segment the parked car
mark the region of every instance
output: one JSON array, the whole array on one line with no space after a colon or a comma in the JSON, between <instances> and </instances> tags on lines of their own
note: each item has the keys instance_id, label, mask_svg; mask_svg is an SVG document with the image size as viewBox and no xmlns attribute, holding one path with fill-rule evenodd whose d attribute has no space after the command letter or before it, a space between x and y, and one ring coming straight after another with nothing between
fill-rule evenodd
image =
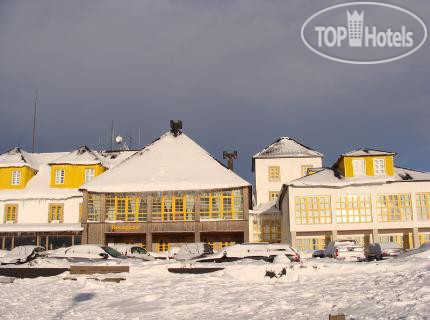
<instances>
[{"instance_id":1,"label":"parked car","mask_svg":"<svg viewBox=\"0 0 430 320\"><path fill-rule=\"evenodd\" d=\"M206 243L200 242L198 243L189 243L182 245L178 251L174 256L176 260L187 260L192 259L201 258L205 257L214 253L210 245Z\"/></svg>"},{"instance_id":2,"label":"parked car","mask_svg":"<svg viewBox=\"0 0 430 320\"><path fill-rule=\"evenodd\" d=\"M0 258L4 257L4 256L10 252L9 250L0 250Z\"/></svg>"},{"instance_id":3,"label":"parked car","mask_svg":"<svg viewBox=\"0 0 430 320\"><path fill-rule=\"evenodd\" d=\"M355 240L337 240L335 241L330 241L327 247L324 252L324 256L327 257L343 260L362 261L366 260L364 252L364 247L356 242Z\"/></svg>"},{"instance_id":4,"label":"parked car","mask_svg":"<svg viewBox=\"0 0 430 320\"><path fill-rule=\"evenodd\" d=\"M0 260L1 264L22 264L33 260L37 258L46 256L45 248L38 246L28 245L26 246L20 246L16 247L9 252L3 257Z\"/></svg>"},{"instance_id":5,"label":"parked car","mask_svg":"<svg viewBox=\"0 0 430 320\"><path fill-rule=\"evenodd\" d=\"M288 245L282 244L254 243L245 243L243 244L237 244L232 246L226 247L214 254L201 259L195 260L198 262L225 262L234 261L242 259L249 259L262 260L270 262L273 262L276 256L283 255L289 258L290 261L295 262L300 262L300 255L295 249Z\"/></svg>"},{"instance_id":6,"label":"parked car","mask_svg":"<svg viewBox=\"0 0 430 320\"><path fill-rule=\"evenodd\" d=\"M312 254L312 258L324 258L325 256L324 252L326 251L323 249L321 250L314 250Z\"/></svg>"},{"instance_id":7,"label":"parked car","mask_svg":"<svg viewBox=\"0 0 430 320\"><path fill-rule=\"evenodd\" d=\"M392 242L388 242L384 243L376 243L370 244L365 247L365 255L367 260L374 260L372 259L380 260L384 258L385 257L395 257L400 255L404 253L405 251L401 246L396 243Z\"/></svg>"},{"instance_id":8,"label":"parked car","mask_svg":"<svg viewBox=\"0 0 430 320\"><path fill-rule=\"evenodd\" d=\"M114 244L110 246L119 252L123 255L127 257L129 257L141 259L146 261L150 261L155 259L153 254L142 247L137 245L127 244Z\"/></svg>"},{"instance_id":9,"label":"parked car","mask_svg":"<svg viewBox=\"0 0 430 320\"><path fill-rule=\"evenodd\" d=\"M126 259L126 257L119 252L113 248L108 246L103 245L91 244L87 244L85 245L77 245L66 248L62 248L55 250L51 251L50 257L55 258L62 258L75 261L97 260L108 259Z\"/></svg>"}]
</instances>

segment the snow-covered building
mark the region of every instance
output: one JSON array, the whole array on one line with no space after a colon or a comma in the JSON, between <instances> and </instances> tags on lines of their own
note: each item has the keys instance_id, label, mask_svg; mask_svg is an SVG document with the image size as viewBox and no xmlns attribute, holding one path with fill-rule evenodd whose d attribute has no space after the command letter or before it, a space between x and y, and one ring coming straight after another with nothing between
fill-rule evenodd
<instances>
[{"instance_id":1,"label":"snow-covered building","mask_svg":"<svg viewBox=\"0 0 430 320\"><path fill-rule=\"evenodd\" d=\"M251 211L250 209L249 218L250 242L262 242L277 243L281 242L281 232L282 214L279 208L279 203L277 198L273 200L256 206Z\"/></svg>"},{"instance_id":2,"label":"snow-covered building","mask_svg":"<svg viewBox=\"0 0 430 320\"><path fill-rule=\"evenodd\" d=\"M154 251L165 251L172 247L185 243L204 241L213 245L215 250L232 243L248 241L249 235L248 216L250 203L251 185L212 157L209 153L182 132L173 129L114 168L82 186L84 201L82 221L84 228L83 243L139 243Z\"/></svg>"},{"instance_id":3,"label":"snow-covered building","mask_svg":"<svg viewBox=\"0 0 430 320\"><path fill-rule=\"evenodd\" d=\"M304 145L291 138L285 137L281 137L265 148L253 156L252 161L252 169L255 173L256 197L257 204L261 204L278 198L282 185L296 179L306 175L309 168L318 168L322 166L322 162L323 154Z\"/></svg>"},{"instance_id":4,"label":"snow-covered building","mask_svg":"<svg viewBox=\"0 0 430 320\"><path fill-rule=\"evenodd\" d=\"M373 241L395 241L407 248L416 247L430 238L430 173L407 169L394 166L395 153L369 149L359 149L341 155L331 168L313 169L308 175L284 184L279 198L280 208L282 212L282 242L290 243L302 250L322 249L330 239L355 239L362 243Z\"/></svg>"},{"instance_id":5,"label":"snow-covered building","mask_svg":"<svg viewBox=\"0 0 430 320\"><path fill-rule=\"evenodd\" d=\"M78 189L84 182L92 179L123 160L135 152L95 152L84 146L72 152L46 153L29 153L19 148L15 148L0 155L0 210L3 209L3 218L0 222L0 248L9 249L19 245L38 244L50 249L62 246L81 243L82 227L80 223L80 217L82 205L82 194Z\"/></svg>"}]
</instances>

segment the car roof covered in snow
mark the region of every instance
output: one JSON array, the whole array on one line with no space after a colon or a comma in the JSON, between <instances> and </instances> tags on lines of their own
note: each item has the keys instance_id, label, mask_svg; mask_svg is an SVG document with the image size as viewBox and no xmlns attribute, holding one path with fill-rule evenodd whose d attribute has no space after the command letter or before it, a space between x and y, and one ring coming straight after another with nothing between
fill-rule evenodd
<instances>
[{"instance_id":1,"label":"car roof covered in snow","mask_svg":"<svg viewBox=\"0 0 430 320\"><path fill-rule=\"evenodd\" d=\"M270 158L298 157L323 157L323 154L313 149L306 146L291 138L287 137L281 137L265 148L253 156L253 159Z\"/></svg>"},{"instance_id":2,"label":"car roof covered in snow","mask_svg":"<svg viewBox=\"0 0 430 320\"><path fill-rule=\"evenodd\" d=\"M288 186L299 187L338 187L340 188L355 185L383 184L387 183L421 181L430 181L430 173L399 167L394 167L394 176L370 176L346 178L340 174L340 172L334 168L324 168L318 172L300 178L292 181L287 184Z\"/></svg>"},{"instance_id":3,"label":"car roof covered in snow","mask_svg":"<svg viewBox=\"0 0 430 320\"><path fill-rule=\"evenodd\" d=\"M216 160L204 149L183 133L176 136L168 131L159 138L115 167L82 186L82 188L92 192L150 192L200 190L234 188L250 186L250 184Z\"/></svg>"}]
</instances>

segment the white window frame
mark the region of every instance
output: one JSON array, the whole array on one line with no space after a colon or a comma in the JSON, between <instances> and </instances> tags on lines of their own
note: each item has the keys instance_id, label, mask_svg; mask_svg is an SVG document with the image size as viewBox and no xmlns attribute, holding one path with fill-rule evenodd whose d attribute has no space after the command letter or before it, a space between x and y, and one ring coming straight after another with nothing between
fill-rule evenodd
<instances>
[{"instance_id":1,"label":"white window frame","mask_svg":"<svg viewBox=\"0 0 430 320\"><path fill-rule=\"evenodd\" d=\"M19 170L13 170L11 174L11 185L17 186L15 185L20 185L21 181L21 171Z\"/></svg>"},{"instance_id":2,"label":"white window frame","mask_svg":"<svg viewBox=\"0 0 430 320\"><path fill-rule=\"evenodd\" d=\"M385 175L386 173L386 166L385 159L383 158L374 158L373 161L374 171L374 175ZM379 162L383 164L382 166L376 164Z\"/></svg>"},{"instance_id":3,"label":"white window frame","mask_svg":"<svg viewBox=\"0 0 430 320\"><path fill-rule=\"evenodd\" d=\"M64 184L65 178L65 169L56 169L55 176L55 184Z\"/></svg>"},{"instance_id":4,"label":"white window frame","mask_svg":"<svg viewBox=\"0 0 430 320\"><path fill-rule=\"evenodd\" d=\"M352 162L353 168L353 172L354 176L365 176L366 174L366 168L365 159L353 159ZM357 166L355 165L358 163L362 163L362 172L361 170L357 170Z\"/></svg>"},{"instance_id":5,"label":"white window frame","mask_svg":"<svg viewBox=\"0 0 430 320\"><path fill-rule=\"evenodd\" d=\"M86 168L85 171L85 175L84 179L85 183L91 181L95 176L95 169L93 168Z\"/></svg>"}]
</instances>

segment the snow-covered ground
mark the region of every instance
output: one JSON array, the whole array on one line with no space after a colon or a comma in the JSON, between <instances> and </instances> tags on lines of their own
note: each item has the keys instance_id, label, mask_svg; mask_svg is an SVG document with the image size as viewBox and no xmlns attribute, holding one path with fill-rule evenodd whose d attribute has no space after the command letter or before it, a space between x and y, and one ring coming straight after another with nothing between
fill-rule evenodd
<instances>
[{"instance_id":1,"label":"snow-covered ground","mask_svg":"<svg viewBox=\"0 0 430 320\"><path fill-rule=\"evenodd\" d=\"M120 284L99 282L82 276L76 281L62 280L66 274L55 277L17 280L12 284L0 284L0 319L194 319L328 319L329 314L346 314L348 319L430 319L430 253L426 251L417 255L388 261L364 263L338 262L327 259L308 260L301 264L287 264L287 276L270 279L265 276L266 270L281 269L284 265L249 260L215 265L226 267L223 271L200 275L183 275L169 273L166 268L182 264L172 261L158 261L132 264L130 272L124 276L128 279ZM197 266L210 266L205 263Z\"/></svg>"}]
</instances>

